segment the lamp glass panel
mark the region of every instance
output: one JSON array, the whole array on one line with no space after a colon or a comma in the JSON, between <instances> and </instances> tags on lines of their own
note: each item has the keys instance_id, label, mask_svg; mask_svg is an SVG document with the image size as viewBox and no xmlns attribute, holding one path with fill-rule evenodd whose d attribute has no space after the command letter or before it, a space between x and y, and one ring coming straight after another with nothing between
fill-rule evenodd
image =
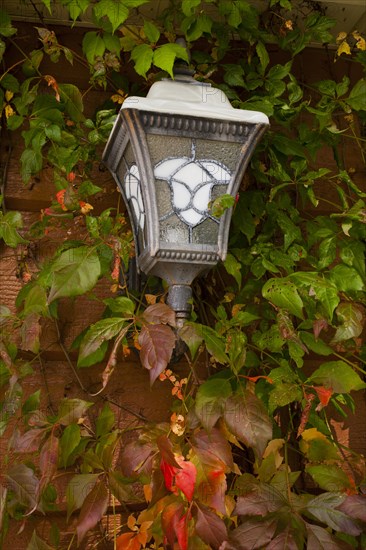
<instances>
[{"instance_id":1,"label":"lamp glass panel","mask_svg":"<svg viewBox=\"0 0 366 550\"><path fill-rule=\"evenodd\" d=\"M147 141L155 178L160 231L160 239L163 243L180 244L184 243L207 244L217 244L219 224L220 220L213 217L210 211L210 203L219 196L226 193L241 152L242 144L234 142L228 142L162 135L147 134ZM204 223L202 228L197 228Z\"/></svg>"},{"instance_id":2,"label":"lamp glass panel","mask_svg":"<svg viewBox=\"0 0 366 550\"><path fill-rule=\"evenodd\" d=\"M131 223L133 224L135 233L137 237L139 250L143 250L146 245L146 217L139 171L135 161L131 145L129 143L118 166L117 171L118 183L124 198L128 205L130 214L132 218Z\"/></svg>"}]
</instances>

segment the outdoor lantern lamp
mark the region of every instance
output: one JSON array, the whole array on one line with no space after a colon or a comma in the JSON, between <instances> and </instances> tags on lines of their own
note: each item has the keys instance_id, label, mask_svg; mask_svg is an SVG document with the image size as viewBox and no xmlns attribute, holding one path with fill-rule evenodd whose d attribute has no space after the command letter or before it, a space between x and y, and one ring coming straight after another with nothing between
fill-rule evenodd
<instances>
[{"instance_id":1,"label":"outdoor lantern lamp","mask_svg":"<svg viewBox=\"0 0 366 550\"><path fill-rule=\"evenodd\" d=\"M190 314L191 283L196 276L226 257L231 208L219 218L214 217L210 211L211 202L225 193L235 197L254 149L270 122L264 113L233 108L224 93L208 84L197 81L183 71L174 80L166 79L153 84L146 97L129 97L124 101L104 151L103 160L113 175L123 196L133 228L136 248L137 270L163 278L169 286L168 303L176 312L181 324Z\"/></svg>"}]
</instances>

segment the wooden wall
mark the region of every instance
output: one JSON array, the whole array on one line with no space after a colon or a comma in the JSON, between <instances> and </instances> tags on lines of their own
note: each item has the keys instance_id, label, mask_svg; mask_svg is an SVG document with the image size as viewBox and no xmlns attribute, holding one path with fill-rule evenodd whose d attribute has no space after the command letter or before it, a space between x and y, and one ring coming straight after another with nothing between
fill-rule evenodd
<instances>
[{"instance_id":1,"label":"wooden wall","mask_svg":"<svg viewBox=\"0 0 366 550\"><path fill-rule=\"evenodd\" d=\"M24 387L26 395L42 387L43 406L47 411L56 409L59 401L64 397L78 397L88 400L100 387L101 366L79 369L75 375L76 356L71 353L72 367L66 359L63 350L63 346L67 348L84 327L99 319L104 306L100 300L92 300L82 297L75 300L64 300L60 306L59 333L53 323L45 321L42 339L42 361L35 360L32 364L34 373L25 380ZM120 361L104 394L111 400L122 427L131 426L142 417L152 421L167 421L170 415L171 387L158 381L150 388L148 375L140 365L137 356L133 354ZM1 146L1 163L6 163L11 146L5 192L7 209L21 209L27 227L39 218L40 209L48 207L54 191L51 171L47 168L27 185L23 186L19 173L19 158L23 147L19 135L3 135ZM22 285L20 274L22 263L26 262L31 270L48 257L60 241L74 236L51 233L41 243L31 247L20 247L15 251L0 244L0 301L14 311L14 300ZM354 82L359 77L353 64L342 60L334 65L324 52L315 49L305 51L296 62L296 70L302 80L309 83L328 77L330 70L339 75L348 74ZM52 521L59 525L66 549L73 527L73 520L66 526L64 513L57 513L46 519L39 516L29 519L25 528L17 523L11 525L7 539L8 548L15 550L26 550L32 531L36 527L40 536L47 535ZM366 453L366 436L364 420L366 416L365 396L359 392L355 397L358 415L350 415L346 420L334 417L332 424L344 444L349 444L357 452ZM60 83L66 74L69 81L86 91L89 87L89 76L87 68L73 67L66 62L54 64L45 61L44 72L54 76ZM115 185L110 175L100 164L96 163L95 182L105 190L95 206L97 212L114 204L117 196ZM365 178L365 168L357 145L349 140L342 152L345 167L353 169L356 182L361 185ZM310 217L319 214L326 214L329 210L327 200L337 201L333 191L322 182L315 191L322 199L318 209L307 206L306 215ZM60 41L79 51L84 30L62 27L57 34ZM23 24L21 28L23 47L29 51L37 45L37 37L32 25ZM108 93L94 90L85 95L86 114L91 116L102 95L108 98ZM325 148L321 155L322 166L335 168L332 150ZM96 290L96 297L100 299L111 295L109 284L99 284ZM0 448L2 462L7 456L7 438L3 437ZM90 549L94 547L94 538L101 533L91 533L83 547ZM106 541L97 548L113 548L113 544ZM8 53L17 62L18 54L15 50ZM98 396L98 402L103 406L103 398ZM185 369L183 363L177 369Z\"/></svg>"}]
</instances>

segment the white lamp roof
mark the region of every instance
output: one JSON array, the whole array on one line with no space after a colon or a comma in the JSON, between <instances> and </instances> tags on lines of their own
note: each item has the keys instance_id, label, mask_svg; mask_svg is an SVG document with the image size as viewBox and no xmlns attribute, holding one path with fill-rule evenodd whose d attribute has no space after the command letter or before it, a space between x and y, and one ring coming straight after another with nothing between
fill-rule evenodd
<instances>
[{"instance_id":1,"label":"white lamp roof","mask_svg":"<svg viewBox=\"0 0 366 550\"><path fill-rule=\"evenodd\" d=\"M198 116L218 120L226 120L251 123L254 124L260 123L269 124L269 119L264 113L257 111L237 109L232 106L227 96L222 90L213 87L209 84L199 82L194 80L190 77L179 76L176 80L164 80L154 83L151 87L146 98L142 97L133 96L126 98L122 106L122 110L126 108L165 113L178 114L184 116Z\"/></svg>"}]
</instances>

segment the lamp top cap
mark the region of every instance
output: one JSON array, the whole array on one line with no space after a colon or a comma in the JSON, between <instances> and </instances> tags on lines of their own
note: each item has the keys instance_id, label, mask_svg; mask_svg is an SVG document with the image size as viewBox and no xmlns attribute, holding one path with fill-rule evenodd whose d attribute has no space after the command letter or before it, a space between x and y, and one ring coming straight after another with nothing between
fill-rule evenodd
<instances>
[{"instance_id":1,"label":"lamp top cap","mask_svg":"<svg viewBox=\"0 0 366 550\"><path fill-rule=\"evenodd\" d=\"M146 98L142 97L132 96L127 98L122 105L122 109L136 109L140 110L181 115L182 116L198 116L218 120L218 119L256 124L264 124L269 125L269 119L264 113L256 111L237 109L232 106L227 96L223 91L208 84L197 81L188 75L178 74L175 80L165 79L154 83L147 94Z\"/></svg>"}]
</instances>

